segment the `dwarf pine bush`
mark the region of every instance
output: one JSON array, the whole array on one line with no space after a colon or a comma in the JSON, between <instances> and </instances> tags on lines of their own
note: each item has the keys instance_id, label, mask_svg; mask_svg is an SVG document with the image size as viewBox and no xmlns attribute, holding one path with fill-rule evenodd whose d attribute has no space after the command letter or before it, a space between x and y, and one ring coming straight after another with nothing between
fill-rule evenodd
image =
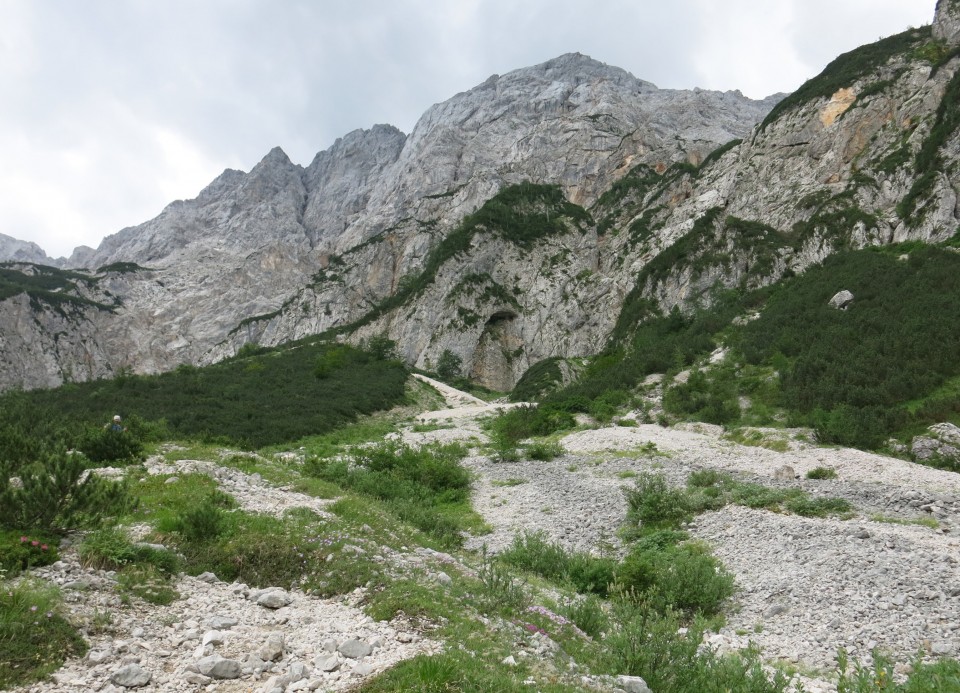
<instances>
[{"instance_id":1,"label":"dwarf pine bush","mask_svg":"<svg viewBox=\"0 0 960 693\"><path fill-rule=\"evenodd\" d=\"M78 527L98 525L110 516L116 516L133 509L135 504L125 484L100 477L86 470L84 457L61 450L45 455L40 461L23 466L15 471L10 463L0 462L0 528L22 530L49 531L66 530Z\"/></svg>"}]
</instances>

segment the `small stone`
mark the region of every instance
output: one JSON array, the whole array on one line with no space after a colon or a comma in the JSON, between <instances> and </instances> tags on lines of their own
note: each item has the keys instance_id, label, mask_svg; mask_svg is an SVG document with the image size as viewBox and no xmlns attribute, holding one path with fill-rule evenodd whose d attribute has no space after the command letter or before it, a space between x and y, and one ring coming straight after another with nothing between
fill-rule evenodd
<instances>
[{"instance_id":1,"label":"small stone","mask_svg":"<svg viewBox=\"0 0 960 693\"><path fill-rule=\"evenodd\" d=\"M235 679L240 677L242 672L242 667L240 663L234 660L230 660L215 654L197 661L196 667L201 674L217 679Z\"/></svg>"},{"instance_id":2,"label":"small stone","mask_svg":"<svg viewBox=\"0 0 960 693\"><path fill-rule=\"evenodd\" d=\"M789 606L782 604L773 604L764 614L764 618L771 618L783 614L787 613L789 610Z\"/></svg>"},{"instance_id":3,"label":"small stone","mask_svg":"<svg viewBox=\"0 0 960 693\"><path fill-rule=\"evenodd\" d=\"M450 586L452 583L452 579L449 575L442 571L441 571L436 574L435 578L438 583L444 586Z\"/></svg>"},{"instance_id":4,"label":"small stone","mask_svg":"<svg viewBox=\"0 0 960 693\"><path fill-rule=\"evenodd\" d=\"M86 657L87 660L90 664L97 665L109 660L113 655L112 649L105 650L93 650L89 651Z\"/></svg>"},{"instance_id":5,"label":"small stone","mask_svg":"<svg viewBox=\"0 0 960 693\"><path fill-rule=\"evenodd\" d=\"M953 649L952 645L948 642L941 641L939 642L934 642L931 647L931 652L932 654L941 656L950 654Z\"/></svg>"},{"instance_id":6,"label":"small stone","mask_svg":"<svg viewBox=\"0 0 960 693\"><path fill-rule=\"evenodd\" d=\"M787 465L783 465L775 470L773 474L774 479L788 481L793 481L796 477L796 473L793 467Z\"/></svg>"},{"instance_id":7,"label":"small stone","mask_svg":"<svg viewBox=\"0 0 960 693\"><path fill-rule=\"evenodd\" d=\"M213 679L197 672L187 671L184 675L184 681L193 685L201 686L205 686L210 683Z\"/></svg>"},{"instance_id":8,"label":"small stone","mask_svg":"<svg viewBox=\"0 0 960 693\"><path fill-rule=\"evenodd\" d=\"M616 680L618 685L627 693L651 693L644 679L638 676L634 676L620 675Z\"/></svg>"},{"instance_id":9,"label":"small stone","mask_svg":"<svg viewBox=\"0 0 960 693\"><path fill-rule=\"evenodd\" d=\"M294 682L302 680L308 677L310 673L309 669L303 662L294 662L290 667L288 671L287 676L291 682Z\"/></svg>"},{"instance_id":10,"label":"small stone","mask_svg":"<svg viewBox=\"0 0 960 693\"><path fill-rule=\"evenodd\" d=\"M357 676L367 676L371 674L374 670L372 665L364 661L360 661L355 664L353 668L353 674Z\"/></svg>"},{"instance_id":11,"label":"small stone","mask_svg":"<svg viewBox=\"0 0 960 693\"><path fill-rule=\"evenodd\" d=\"M285 590L272 590L260 595L256 601L257 604L271 609L277 609L286 606L292 602L292 598Z\"/></svg>"},{"instance_id":12,"label":"small stone","mask_svg":"<svg viewBox=\"0 0 960 693\"><path fill-rule=\"evenodd\" d=\"M369 655L372 651L371 645L358 639L351 639L341 643L336 650L348 658L357 659Z\"/></svg>"},{"instance_id":13,"label":"small stone","mask_svg":"<svg viewBox=\"0 0 960 693\"><path fill-rule=\"evenodd\" d=\"M854 295L848 290L841 290L832 297L828 303L830 307L840 310L846 310L854 300Z\"/></svg>"},{"instance_id":14,"label":"small stone","mask_svg":"<svg viewBox=\"0 0 960 693\"><path fill-rule=\"evenodd\" d=\"M516 666L517 662L513 655L511 655L504 658L501 663L508 666Z\"/></svg>"},{"instance_id":15,"label":"small stone","mask_svg":"<svg viewBox=\"0 0 960 693\"><path fill-rule=\"evenodd\" d=\"M170 478L163 482L163 483L168 484L174 484L180 481L180 477L176 476L171 476Z\"/></svg>"},{"instance_id":16,"label":"small stone","mask_svg":"<svg viewBox=\"0 0 960 693\"><path fill-rule=\"evenodd\" d=\"M200 574L197 578L199 580L206 583L214 583L220 581L214 573L208 571Z\"/></svg>"},{"instance_id":17,"label":"small stone","mask_svg":"<svg viewBox=\"0 0 960 693\"><path fill-rule=\"evenodd\" d=\"M328 672L336 671L340 666L340 660L336 654L331 654L327 655L319 655L314 658L314 665L317 670Z\"/></svg>"},{"instance_id":18,"label":"small stone","mask_svg":"<svg viewBox=\"0 0 960 693\"><path fill-rule=\"evenodd\" d=\"M152 677L152 673L146 670L136 664L130 664L116 671L111 675L110 680L113 684L126 688L133 688L145 686L149 683Z\"/></svg>"},{"instance_id":19,"label":"small stone","mask_svg":"<svg viewBox=\"0 0 960 693\"><path fill-rule=\"evenodd\" d=\"M211 644L216 645L222 644L224 641L224 636L222 632L215 630L211 630L204 634L201 641L203 645Z\"/></svg>"},{"instance_id":20,"label":"small stone","mask_svg":"<svg viewBox=\"0 0 960 693\"><path fill-rule=\"evenodd\" d=\"M207 626L215 630L223 631L228 630L238 623L237 619L231 617L219 616L212 616L206 623Z\"/></svg>"},{"instance_id":21,"label":"small stone","mask_svg":"<svg viewBox=\"0 0 960 693\"><path fill-rule=\"evenodd\" d=\"M285 644L283 634L279 633L272 633L268 638L266 642L261 646L257 652L258 657L265 662L278 661L283 657Z\"/></svg>"}]
</instances>

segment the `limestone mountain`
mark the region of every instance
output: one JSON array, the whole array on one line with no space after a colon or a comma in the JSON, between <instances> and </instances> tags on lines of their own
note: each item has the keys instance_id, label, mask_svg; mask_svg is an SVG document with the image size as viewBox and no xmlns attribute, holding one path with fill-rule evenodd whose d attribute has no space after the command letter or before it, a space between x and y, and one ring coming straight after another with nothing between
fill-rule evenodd
<instances>
[{"instance_id":1,"label":"limestone mountain","mask_svg":"<svg viewBox=\"0 0 960 693\"><path fill-rule=\"evenodd\" d=\"M11 261L20 262L26 262L39 264L54 265L56 261L48 257L41 247L34 243L20 240L4 234L0 234L0 262L7 262Z\"/></svg>"},{"instance_id":2,"label":"limestone mountain","mask_svg":"<svg viewBox=\"0 0 960 693\"><path fill-rule=\"evenodd\" d=\"M193 200L172 203L156 219L110 236L97 250L74 256L68 266L88 268L64 275L54 303L32 283L0 302L0 324L17 326L0 342L0 386L35 386L109 375L122 368L148 372L223 360L250 342L267 346L326 332L354 341L380 333L396 340L403 358L420 366L434 366L445 350L459 356L466 374L489 386L508 389L530 365L548 356L589 356L638 319L638 303L666 309L709 299L715 287L765 286L838 250L912 239L943 241L958 232L959 82L957 0L939 0L933 25L911 30L842 55L792 95L753 102L737 92L663 90L577 53L497 77L428 109L409 136L387 125L350 133L302 168L276 148L248 173L227 170Z\"/></svg>"},{"instance_id":3,"label":"limestone mountain","mask_svg":"<svg viewBox=\"0 0 960 693\"><path fill-rule=\"evenodd\" d=\"M33 316L43 301L12 300L0 306L4 323L20 325L1 355L4 387L52 384L65 377L83 379L106 376L122 368L144 371L166 370L182 363L206 363L223 357L252 337L267 345L344 324L363 315L370 305L393 294L402 276L416 273L430 248L502 186L529 180L561 186L571 198L589 204L636 160L664 169L675 161L697 161L729 138L745 135L774 102L755 102L737 93L661 90L622 71L575 54L497 77L428 110L408 137L389 125L349 133L304 168L293 164L276 148L248 173L227 170L192 200L173 202L156 219L108 237L95 252L76 255L66 264L87 268L97 276L96 289L120 297L120 305L110 312L77 305L78 314ZM290 327L271 326L263 315L281 315L330 263L349 250L363 264L356 285L319 308L318 315L306 316ZM73 341L69 322L91 325L88 333ZM98 268L122 267L122 272L95 273Z\"/></svg>"}]
</instances>

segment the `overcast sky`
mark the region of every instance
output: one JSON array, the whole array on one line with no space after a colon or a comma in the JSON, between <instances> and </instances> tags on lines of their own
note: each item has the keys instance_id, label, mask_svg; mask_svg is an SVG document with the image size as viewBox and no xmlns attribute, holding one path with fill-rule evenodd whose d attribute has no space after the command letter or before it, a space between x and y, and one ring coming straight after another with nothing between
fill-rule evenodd
<instances>
[{"instance_id":1,"label":"overcast sky","mask_svg":"<svg viewBox=\"0 0 960 693\"><path fill-rule=\"evenodd\" d=\"M567 52L580 52L665 88L738 89L753 98L794 89L842 52L932 20L936 0L495 0L0 0L0 233L37 243L51 256L68 255L76 245L98 245L103 236L154 217L170 201L193 197L225 168L250 169L276 144L302 166L349 131L388 122L409 133L427 107L475 86L491 75L540 63Z\"/></svg>"}]
</instances>

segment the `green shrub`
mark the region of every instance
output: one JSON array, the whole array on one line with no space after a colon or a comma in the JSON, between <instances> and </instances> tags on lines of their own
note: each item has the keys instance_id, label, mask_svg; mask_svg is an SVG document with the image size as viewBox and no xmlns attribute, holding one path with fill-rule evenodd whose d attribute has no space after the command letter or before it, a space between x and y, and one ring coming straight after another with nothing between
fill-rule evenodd
<instances>
[{"instance_id":1,"label":"green shrub","mask_svg":"<svg viewBox=\"0 0 960 693\"><path fill-rule=\"evenodd\" d=\"M540 436L547 436L556 432L575 427L574 417L569 412L547 405L541 406L520 406L505 411L490 423L491 434L501 436L504 441L512 443L518 443L525 438Z\"/></svg>"},{"instance_id":2,"label":"green shrub","mask_svg":"<svg viewBox=\"0 0 960 693\"><path fill-rule=\"evenodd\" d=\"M720 425L728 424L739 418L740 414L735 383L732 371L728 369L719 369L708 376L706 372L697 369L692 372L686 382L667 388L664 393L663 404L665 410L673 414L691 417L697 420Z\"/></svg>"},{"instance_id":3,"label":"green shrub","mask_svg":"<svg viewBox=\"0 0 960 693\"><path fill-rule=\"evenodd\" d=\"M626 518L628 527L638 528L642 532L652 529L664 529L675 528L692 517L688 502L688 498L682 489L671 488L663 475L643 472L635 480L633 487L624 489L628 509Z\"/></svg>"},{"instance_id":4,"label":"green shrub","mask_svg":"<svg viewBox=\"0 0 960 693\"><path fill-rule=\"evenodd\" d=\"M481 564L477 571L477 576L479 583L477 602L483 611L490 613L508 613L517 611L527 604L528 600L524 585L511 571L508 564L498 558L489 556L484 546L481 558Z\"/></svg>"},{"instance_id":5,"label":"green shrub","mask_svg":"<svg viewBox=\"0 0 960 693\"><path fill-rule=\"evenodd\" d=\"M401 363L349 346L313 341L262 351L257 357L229 359L204 368L184 367L158 375L127 375L110 380L71 384L61 388L0 395L0 449L6 449L7 438L19 462L25 454L29 463L54 442L79 449L99 460L127 459L139 456L138 441L155 440L164 430L177 438L231 443L253 448L290 441L330 431L363 415L386 409L404 401L408 371ZM99 426L117 411L132 413L126 417L127 436L108 438ZM332 353L322 377L311 377Z\"/></svg>"},{"instance_id":6,"label":"green shrub","mask_svg":"<svg viewBox=\"0 0 960 693\"><path fill-rule=\"evenodd\" d=\"M590 593L606 596L609 586L613 581L616 562L613 558L595 557L585 553L568 551L557 542L550 541L544 532L526 532L514 536L511 546L500 554L499 559L520 569L560 582L570 584L580 593Z\"/></svg>"},{"instance_id":7,"label":"green shrub","mask_svg":"<svg viewBox=\"0 0 960 693\"><path fill-rule=\"evenodd\" d=\"M734 576L724 569L719 560L712 556L706 546L700 543L684 543L672 549L667 549L661 553L660 569L657 577L656 592L666 605L691 614L713 615L719 612L722 605L735 591Z\"/></svg>"},{"instance_id":8,"label":"green shrub","mask_svg":"<svg viewBox=\"0 0 960 693\"><path fill-rule=\"evenodd\" d=\"M176 573L180 566L179 561L173 552L131 542L125 531L118 527L108 527L89 533L78 547L78 553L84 565L105 570L122 570L127 567L135 565L152 566L168 575Z\"/></svg>"},{"instance_id":9,"label":"green shrub","mask_svg":"<svg viewBox=\"0 0 960 693\"><path fill-rule=\"evenodd\" d=\"M560 442L535 442L526 446L526 454L529 459L540 461L550 461L565 454L565 450Z\"/></svg>"},{"instance_id":10,"label":"green shrub","mask_svg":"<svg viewBox=\"0 0 960 693\"><path fill-rule=\"evenodd\" d=\"M128 464L142 461L143 445L129 430L116 431L101 428L89 430L77 444L77 448L92 462L96 463L113 462L124 464Z\"/></svg>"},{"instance_id":11,"label":"green shrub","mask_svg":"<svg viewBox=\"0 0 960 693\"><path fill-rule=\"evenodd\" d=\"M0 459L0 529L47 532L95 526L110 517L129 512L135 505L125 484L105 479L94 474L87 474L83 456L61 450L47 455L37 463L23 466L17 470L19 484L10 483L14 471Z\"/></svg>"},{"instance_id":12,"label":"green shrub","mask_svg":"<svg viewBox=\"0 0 960 693\"><path fill-rule=\"evenodd\" d=\"M79 657L85 654L87 646L76 630L60 613L60 596L56 589L46 585L25 581L15 583L0 581L0 688L5 689L42 680L58 669L68 657Z\"/></svg>"},{"instance_id":13,"label":"green shrub","mask_svg":"<svg viewBox=\"0 0 960 693\"><path fill-rule=\"evenodd\" d=\"M510 400L515 402L524 401L530 402L539 400L541 396L556 389L562 382L563 376L559 365L561 360L558 356L539 361L528 368L518 381L510 395Z\"/></svg>"},{"instance_id":14,"label":"green shrub","mask_svg":"<svg viewBox=\"0 0 960 693\"><path fill-rule=\"evenodd\" d=\"M0 574L6 573L6 577L14 577L20 572L35 567L49 565L58 560L58 546L59 540L52 534L23 534L18 531L6 531L0 530Z\"/></svg>"},{"instance_id":15,"label":"green shrub","mask_svg":"<svg viewBox=\"0 0 960 693\"><path fill-rule=\"evenodd\" d=\"M441 354L437 362L436 371L440 379L444 381L451 381L461 376L462 362L461 357L446 348Z\"/></svg>"},{"instance_id":16,"label":"green shrub","mask_svg":"<svg viewBox=\"0 0 960 693\"><path fill-rule=\"evenodd\" d=\"M777 489L764 486L756 483L736 482L731 489L730 495L731 501L737 504L756 509L778 510L781 504L793 497L803 496L803 492L798 489Z\"/></svg>"},{"instance_id":17,"label":"green shrub","mask_svg":"<svg viewBox=\"0 0 960 693\"><path fill-rule=\"evenodd\" d=\"M860 251L835 254L786 283L768 299L759 318L742 327L740 347L749 363L760 364L780 360L781 404L791 413L791 424L814 426L819 442L870 448L880 446L901 427L930 425L957 399L948 395L934 411L924 409L925 398L960 374L960 362L937 346L960 339L960 308L950 298L960 287L960 257L941 248L926 246L909 249L907 261L898 260L902 250L895 246L882 251ZM840 285L855 295L855 302L845 311L832 310L827 303ZM919 405L904 408L904 403L914 401Z\"/></svg>"},{"instance_id":18,"label":"green shrub","mask_svg":"<svg viewBox=\"0 0 960 693\"><path fill-rule=\"evenodd\" d=\"M688 486L695 488L705 488L724 484L730 479L729 475L723 473L713 469L702 469L691 472L687 480Z\"/></svg>"},{"instance_id":19,"label":"green shrub","mask_svg":"<svg viewBox=\"0 0 960 693\"><path fill-rule=\"evenodd\" d=\"M734 579L709 552L704 545L697 543L685 543L678 545L668 545L662 548L644 547L634 547L618 568L616 575L616 586L620 593L637 595L664 609L672 609L691 614L712 615L718 613L723 602L734 593Z\"/></svg>"},{"instance_id":20,"label":"green shrub","mask_svg":"<svg viewBox=\"0 0 960 693\"><path fill-rule=\"evenodd\" d=\"M520 453L518 443L514 440L502 429L492 429L489 435L491 459L496 462L505 463L520 462Z\"/></svg>"},{"instance_id":21,"label":"green shrub","mask_svg":"<svg viewBox=\"0 0 960 693\"><path fill-rule=\"evenodd\" d=\"M810 470L806 474L806 479L819 480L828 480L837 478L837 473L835 469L828 467L824 467L820 466Z\"/></svg>"},{"instance_id":22,"label":"green shrub","mask_svg":"<svg viewBox=\"0 0 960 693\"><path fill-rule=\"evenodd\" d=\"M459 444L425 446L419 449L392 442L388 442L355 451L350 458L324 459L309 459L304 468L307 473L356 492L383 501L395 515L439 539L446 545L459 545L463 540L461 533L468 502L471 474L459 464L467 449Z\"/></svg>"},{"instance_id":23,"label":"green shrub","mask_svg":"<svg viewBox=\"0 0 960 693\"><path fill-rule=\"evenodd\" d=\"M214 500L208 497L199 505L186 511L181 517L175 528L181 534L186 541L196 545L214 541L218 538L224 529L224 517L222 509L216 504Z\"/></svg>"},{"instance_id":24,"label":"green shrub","mask_svg":"<svg viewBox=\"0 0 960 693\"><path fill-rule=\"evenodd\" d=\"M614 612L618 627L609 632L603 642L603 651L594 669L608 673L641 676L653 691L736 691L740 693L785 693L790 690L787 678L780 671L768 676L764 670L761 658L756 650L747 650L737 655L722 657L702 648L703 627L696 622L684 626L678 615L673 611L660 612L647 602L627 600L614 602Z\"/></svg>"},{"instance_id":25,"label":"green shrub","mask_svg":"<svg viewBox=\"0 0 960 693\"><path fill-rule=\"evenodd\" d=\"M785 505L786 509L795 514L810 517L825 517L829 515L840 515L852 512L852 507L848 500L833 497L815 498L800 496L788 500Z\"/></svg>"},{"instance_id":26,"label":"green shrub","mask_svg":"<svg viewBox=\"0 0 960 693\"><path fill-rule=\"evenodd\" d=\"M592 638L598 638L610 628L610 619L604 607L604 602L598 597L594 595L589 595L583 598L574 599L567 602L558 609L559 613L573 623L582 631Z\"/></svg>"}]
</instances>

